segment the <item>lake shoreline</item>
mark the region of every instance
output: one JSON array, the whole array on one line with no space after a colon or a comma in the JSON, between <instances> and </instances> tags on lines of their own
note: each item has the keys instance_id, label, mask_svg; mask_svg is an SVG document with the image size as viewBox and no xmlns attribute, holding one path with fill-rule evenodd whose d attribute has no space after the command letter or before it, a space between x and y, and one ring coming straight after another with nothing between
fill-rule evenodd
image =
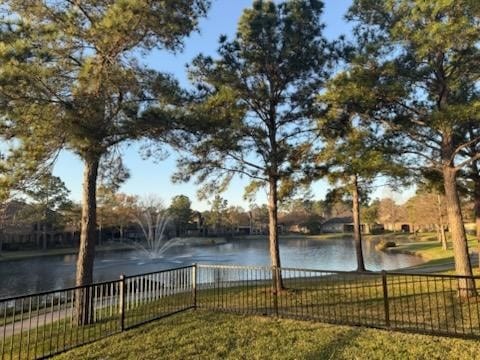
<instances>
[{"instance_id":1,"label":"lake shoreline","mask_svg":"<svg viewBox=\"0 0 480 360\"><path fill-rule=\"evenodd\" d=\"M140 248L118 243L113 245L106 242L97 248L94 273L96 282L116 280L122 274L128 276L190 265L194 263L207 264L219 264L249 266L270 266L270 261L267 238L263 237L245 237L241 239L209 238L182 238L174 240L173 244L167 244L166 253L152 258ZM72 286L75 282L76 249L54 249L43 252L17 252L15 258L4 256L0 264L0 293L5 296L53 290ZM328 241L316 241L326 238L292 235L280 238L280 249L282 257L282 265L286 268L300 268L330 271L353 271L355 267L355 255L353 239L345 234L335 235L335 240L330 233ZM375 250L374 242L365 240L366 267L375 272L384 269L391 270L413 266L420 263L419 258L406 255L389 255Z\"/></svg>"},{"instance_id":2,"label":"lake shoreline","mask_svg":"<svg viewBox=\"0 0 480 360\"><path fill-rule=\"evenodd\" d=\"M9 251L3 250L0 254L0 262L5 262L32 258L65 255L76 255L78 252L78 248L55 248L46 250L36 249ZM199 246L220 245L232 242L247 240L267 240L267 235L263 234L261 235L248 235L229 237L223 236L215 237L211 236L203 237L192 237L178 238L178 245L187 246ZM290 240L304 240L323 241L349 239L352 237L353 233L330 233L326 234L313 235L295 234L284 234L279 237L279 241ZM103 245L97 245L95 251L99 253L111 251L127 251L136 249L134 245L126 243L114 243L110 242ZM381 234L379 235L364 235L364 240L375 240L381 238L390 238L393 234Z\"/></svg>"},{"instance_id":3,"label":"lake shoreline","mask_svg":"<svg viewBox=\"0 0 480 360\"><path fill-rule=\"evenodd\" d=\"M38 250L32 250L4 251L0 252L0 262L5 262L29 259L32 258L40 258L53 256L72 255L78 255L78 248L54 248L56 249ZM110 244L106 245L101 245L96 247L95 252L100 253L112 251L125 251L134 250L135 248L128 244Z\"/></svg>"}]
</instances>

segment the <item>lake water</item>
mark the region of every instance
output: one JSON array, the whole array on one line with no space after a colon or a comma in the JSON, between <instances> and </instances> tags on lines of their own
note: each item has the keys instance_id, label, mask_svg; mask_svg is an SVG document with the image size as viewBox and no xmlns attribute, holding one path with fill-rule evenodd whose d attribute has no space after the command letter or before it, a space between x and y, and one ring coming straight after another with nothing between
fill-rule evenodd
<instances>
[{"instance_id":1,"label":"lake water","mask_svg":"<svg viewBox=\"0 0 480 360\"><path fill-rule=\"evenodd\" d=\"M95 261L95 281L117 280L121 273L131 275L161 270L196 263L252 265L270 265L267 240L241 239L243 240L233 240L224 244L201 246L177 246L168 250L161 259L146 259L143 252L136 250L97 253ZM76 255L31 258L23 260L0 262L0 298L74 286ZM304 239L280 239L280 247L282 266L326 270L355 270L356 264L354 245L352 239L316 240ZM397 269L416 265L422 262L420 258L404 254L387 253L375 250L373 241L364 241L364 252L367 269L375 271Z\"/></svg>"}]
</instances>

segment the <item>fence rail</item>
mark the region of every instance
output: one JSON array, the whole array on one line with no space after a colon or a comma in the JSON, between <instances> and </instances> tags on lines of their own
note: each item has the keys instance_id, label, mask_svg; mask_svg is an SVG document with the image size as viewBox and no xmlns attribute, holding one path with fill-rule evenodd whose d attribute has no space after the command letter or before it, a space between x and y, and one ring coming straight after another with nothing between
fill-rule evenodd
<instances>
[{"instance_id":1,"label":"fence rail","mask_svg":"<svg viewBox=\"0 0 480 360\"><path fill-rule=\"evenodd\" d=\"M78 346L89 343L155 319L170 315L193 307L193 289L192 266L127 277L121 276L119 280L47 292L26 296L21 296L0 300L0 360L45 358ZM79 316L79 312L85 315Z\"/></svg>"},{"instance_id":2,"label":"fence rail","mask_svg":"<svg viewBox=\"0 0 480 360\"><path fill-rule=\"evenodd\" d=\"M442 335L480 338L480 297L472 292L467 296L459 296L468 282L480 287L480 277L389 272L363 272L327 271L307 269L220 265L194 265L133 276L121 276L119 280L0 300L0 360L44 358L148 322L191 308L312 320L336 324L357 325L380 328ZM282 277L284 288L281 292L274 291L272 278Z\"/></svg>"},{"instance_id":3,"label":"fence rail","mask_svg":"<svg viewBox=\"0 0 480 360\"><path fill-rule=\"evenodd\" d=\"M205 265L199 265L200 282L197 286L197 307L213 310L268 315L277 315L283 317L313 320L337 324L355 325L440 335L480 338L480 297L475 292L463 297L459 296L467 282L472 282L478 289L480 285L480 277L469 277L454 275L443 275L394 272L352 272L286 268L276 269L282 278L285 289L277 294L272 289L272 268Z\"/></svg>"}]
</instances>

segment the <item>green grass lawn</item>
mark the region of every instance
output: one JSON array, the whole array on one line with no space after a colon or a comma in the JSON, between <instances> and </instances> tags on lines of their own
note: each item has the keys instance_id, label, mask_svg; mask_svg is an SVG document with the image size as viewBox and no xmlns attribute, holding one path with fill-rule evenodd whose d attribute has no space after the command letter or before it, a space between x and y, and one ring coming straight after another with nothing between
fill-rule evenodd
<instances>
[{"instance_id":1,"label":"green grass lawn","mask_svg":"<svg viewBox=\"0 0 480 360\"><path fill-rule=\"evenodd\" d=\"M398 235L392 238L387 238L397 242L397 247L388 249L387 251L406 253L422 257L426 263L413 267L412 271L444 273L454 273L454 260L451 242L448 238L448 250L443 250L440 243L437 240L436 233L420 233L415 238L411 235L403 234ZM478 244L474 235L468 235L468 244L470 253L477 253ZM476 274L480 273L478 269L478 263L472 263L472 266Z\"/></svg>"},{"instance_id":2,"label":"green grass lawn","mask_svg":"<svg viewBox=\"0 0 480 360\"><path fill-rule=\"evenodd\" d=\"M311 322L217 313L197 310L185 312L73 350L56 357L56 359L230 359L403 359L479 359L480 345L478 341L409 334L356 327L335 326Z\"/></svg>"},{"instance_id":3,"label":"green grass lawn","mask_svg":"<svg viewBox=\"0 0 480 360\"><path fill-rule=\"evenodd\" d=\"M416 254L424 257L429 260L434 260L448 258L453 258L453 253L452 246L450 240L448 242L449 246L447 250L443 250L440 243L436 240L436 234L428 233L424 233L418 235L415 239L410 236L408 242L399 245L399 249L406 250ZM476 250L477 246L477 241L473 235L468 235L468 244L470 251Z\"/></svg>"}]
</instances>

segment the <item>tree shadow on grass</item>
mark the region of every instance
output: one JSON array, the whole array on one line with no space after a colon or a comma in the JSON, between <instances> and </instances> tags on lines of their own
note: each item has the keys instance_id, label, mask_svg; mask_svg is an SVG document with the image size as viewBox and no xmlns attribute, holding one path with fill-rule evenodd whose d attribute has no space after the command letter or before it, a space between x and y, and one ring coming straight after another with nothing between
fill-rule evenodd
<instances>
[{"instance_id":1,"label":"tree shadow on grass","mask_svg":"<svg viewBox=\"0 0 480 360\"><path fill-rule=\"evenodd\" d=\"M313 351L306 355L305 360L332 359L337 359L344 349L351 345L361 334L364 329L360 328L352 328L346 331L339 334L331 341L327 344L320 345Z\"/></svg>"}]
</instances>

